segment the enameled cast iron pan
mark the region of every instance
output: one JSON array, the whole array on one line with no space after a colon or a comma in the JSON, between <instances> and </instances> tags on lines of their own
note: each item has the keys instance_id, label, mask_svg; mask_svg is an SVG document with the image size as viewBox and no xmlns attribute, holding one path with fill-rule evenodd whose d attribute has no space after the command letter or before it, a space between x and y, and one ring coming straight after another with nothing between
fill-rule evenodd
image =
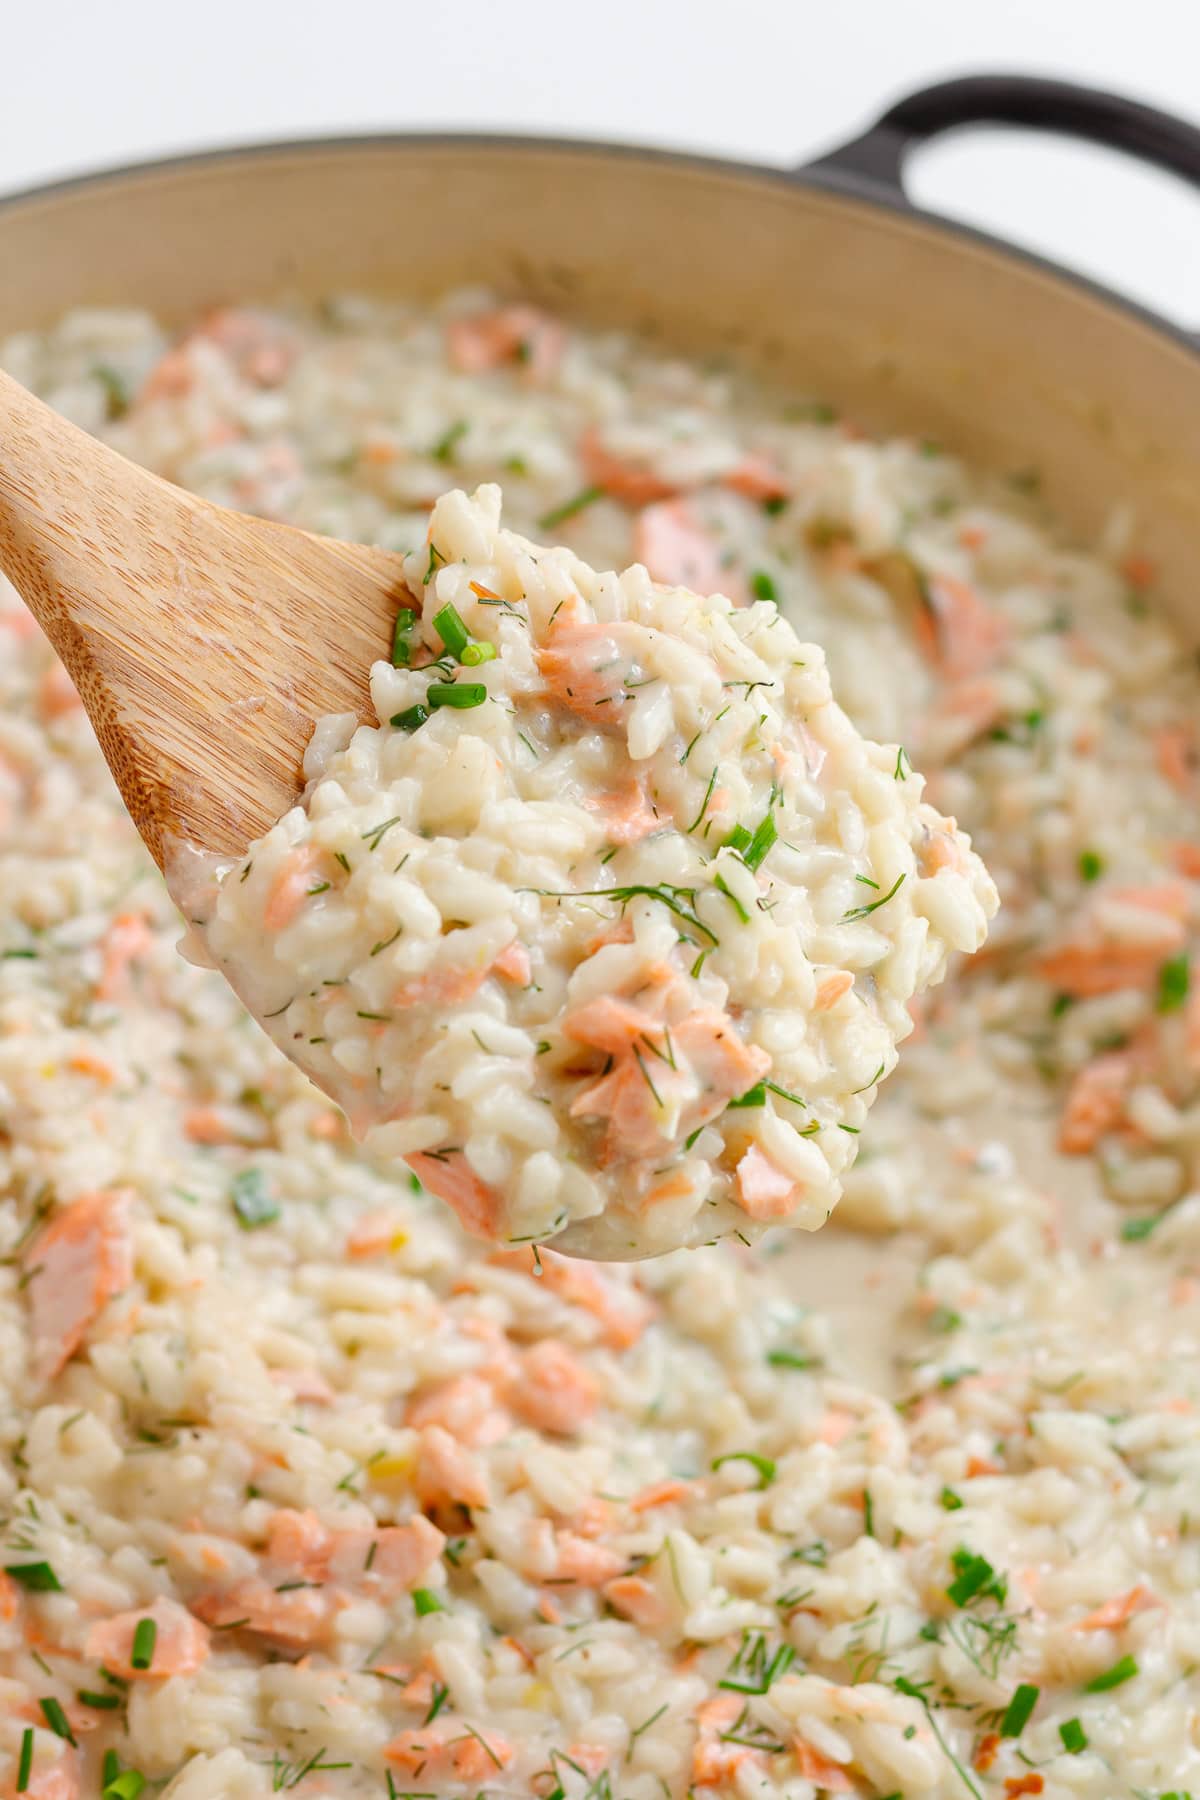
<instances>
[{"instance_id":1,"label":"enameled cast iron pan","mask_svg":"<svg viewBox=\"0 0 1200 1800\"><path fill-rule=\"evenodd\" d=\"M522 292L585 320L649 327L680 350L734 347L766 364L780 382L828 397L870 426L928 434L995 468L1040 467L1049 497L1081 531L1094 530L1117 499L1135 504L1141 547L1160 559L1173 608L1186 624L1200 539L1200 350L1166 322L1052 265L910 206L900 181L907 151L940 132L979 122L1065 132L1119 148L1200 184L1200 130L1140 104L1063 83L1000 75L935 85L897 104L868 132L799 172L595 144L474 136L393 135L293 143L198 155L71 180L0 201L0 332L47 323L74 304L138 304L178 320L219 301L354 289L428 295L465 280Z\"/></svg>"}]
</instances>

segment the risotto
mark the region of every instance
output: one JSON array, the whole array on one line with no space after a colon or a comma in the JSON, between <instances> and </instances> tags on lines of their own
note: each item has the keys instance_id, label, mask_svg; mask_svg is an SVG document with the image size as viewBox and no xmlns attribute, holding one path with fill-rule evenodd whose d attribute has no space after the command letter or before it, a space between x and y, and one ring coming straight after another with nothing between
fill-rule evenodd
<instances>
[{"instance_id":1,"label":"risotto","mask_svg":"<svg viewBox=\"0 0 1200 1800\"><path fill-rule=\"evenodd\" d=\"M1200 1010L1192 970L1200 886L1196 668L1157 610L1153 576L1118 513L1105 541L1081 551L1042 512L1033 469L983 479L931 442L871 442L821 400L779 399L733 367L688 365L625 337L582 333L470 293L429 312L368 302L212 314L174 343L143 315L86 312L2 346L5 367L125 451L212 498L412 554L442 492L501 481L509 525L605 569L643 560L656 580L776 601L798 638L824 646L836 696L857 729L928 772L927 801L970 831L1005 901L987 947L920 1004L902 1062L874 1105L832 1224L618 1267L471 1241L436 1201L351 1140L343 1117L253 1024L220 978L178 959L178 917L120 806L70 686L15 598L0 596L0 1568L0 1794L241 1800L267 1795L575 1800L916 1800L1147 1800L1200 1790L1196 1676L1200 1665ZM647 513L672 531L646 551Z\"/></svg>"},{"instance_id":2,"label":"risotto","mask_svg":"<svg viewBox=\"0 0 1200 1800\"><path fill-rule=\"evenodd\" d=\"M336 1099L379 1156L405 1162L475 1237L511 1244L552 1239L592 1255L625 1258L786 1223L814 1230L829 1218L873 1093L913 1024L906 1006L944 971L949 950L976 951L998 897L968 841L920 797L922 782L897 749L865 742L832 700L821 650L799 642L771 599L744 607L651 581L644 567L599 576L567 550L545 550L499 527L500 491L443 496L405 570L414 605L400 608L392 658L371 671L376 727L345 714L320 721L309 751L306 799L198 895L195 858L185 859L188 911L212 957L278 1044Z\"/></svg>"}]
</instances>

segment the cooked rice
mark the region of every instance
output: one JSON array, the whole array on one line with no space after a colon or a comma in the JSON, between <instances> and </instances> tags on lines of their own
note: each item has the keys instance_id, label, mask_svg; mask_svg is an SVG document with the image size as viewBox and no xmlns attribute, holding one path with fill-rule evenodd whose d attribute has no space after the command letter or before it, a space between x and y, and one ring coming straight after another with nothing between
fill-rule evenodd
<instances>
[{"instance_id":1,"label":"cooked rice","mask_svg":"<svg viewBox=\"0 0 1200 1800\"><path fill-rule=\"evenodd\" d=\"M1200 1027L1190 975L1198 889L1195 667L1157 613L1151 571L1117 538L1086 553L1068 544L1028 488L975 477L934 445L868 442L817 406L779 405L734 369L698 369L620 337L481 323L482 298L461 295L432 313L356 300L309 312L213 314L178 347L140 315L76 313L50 334L9 339L0 360L66 410L175 479L219 499L413 552L442 489L500 479L515 529L564 541L595 567L625 567L645 508L673 504L747 588L766 574L797 633L826 647L834 689L860 731L904 746L997 875L1005 903L986 951L939 989L872 1113L837 1216L825 1230L680 1253L631 1271L482 1248L353 1146L336 1112L247 1019L221 979L177 959L177 921L51 656L15 601L0 602L0 1249L0 1489L7 1566L50 1565L60 1590L0 1589L0 1784L12 1792L29 1730L32 1795L96 1794L106 1751L178 1800L403 1793L641 1800L709 1793L747 1800L1032 1794L1086 1800L1200 1790L1194 1687L1200 1658L1197 1282L1200 1277ZM149 1608L159 1623L150 1668L108 1683L95 1656L127 1657ZM749 457L767 459L776 491L742 492ZM78 1751L45 1723L45 1696L64 1705Z\"/></svg>"},{"instance_id":2,"label":"cooked rice","mask_svg":"<svg viewBox=\"0 0 1200 1800\"><path fill-rule=\"evenodd\" d=\"M820 648L799 642L771 599L744 608L651 582L644 568L599 576L567 550L546 550L500 528L500 491L440 498L421 550L410 555L396 658L372 669L373 727L345 714L320 721L309 752L307 795L266 835L198 883L195 855L185 858L188 915L212 958L276 1041L342 1107L379 1157L410 1166L474 1236L507 1244L552 1240L596 1256L627 1257L788 1224L814 1230L831 1215L875 1090L913 1024L907 1006L944 975L949 952L978 950L998 897L967 840L920 798L922 781L896 747L867 743L833 702Z\"/></svg>"}]
</instances>

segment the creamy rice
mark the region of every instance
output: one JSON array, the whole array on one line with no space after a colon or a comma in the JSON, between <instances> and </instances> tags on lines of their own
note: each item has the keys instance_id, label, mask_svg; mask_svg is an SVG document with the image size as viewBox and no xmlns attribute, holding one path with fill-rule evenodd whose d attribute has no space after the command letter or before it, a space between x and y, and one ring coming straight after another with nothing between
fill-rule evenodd
<instances>
[{"instance_id":1,"label":"creamy rice","mask_svg":"<svg viewBox=\"0 0 1200 1800\"><path fill-rule=\"evenodd\" d=\"M1040 512L1032 479L983 481L932 445L868 442L817 405L778 405L736 371L688 366L616 336L560 335L534 315L483 327L471 295L430 314L354 301L309 313L216 314L180 347L135 314L75 314L52 334L8 341L4 365L121 447L212 497L413 552L442 490L499 478L515 529L563 540L595 567L626 566L645 509L667 503L730 583L769 580L797 633L826 647L835 692L859 728L929 771L931 802L971 830L1005 900L986 951L939 989L872 1113L836 1219L821 1232L679 1253L631 1270L474 1246L441 1208L354 1149L338 1115L248 1020L219 978L179 962L175 913L125 817L71 691L15 600L0 601L0 1344L3 1564L23 1572L0 1588L0 1791L13 1792L28 1731L31 1795L96 1795L106 1752L177 1800L398 1793L621 1800L997 1795L1104 1800L1200 1788L1195 1671L1200 1665L1198 1372L1200 1027L1189 975L1197 906L1196 677L1122 532L1081 553ZM149 1668L133 1667L140 1620L155 1622ZM59 1700L78 1750L46 1722L45 1699Z\"/></svg>"},{"instance_id":2,"label":"creamy rice","mask_svg":"<svg viewBox=\"0 0 1200 1800\"><path fill-rule=\"evenodd\" d=\"M830 1217L872 1097L913 1024L907 1006L944 975L949 951L977 951L998 896L967 839L920 797L923 781L898 748L864 741L832 699L821 649L799 641L770 599L743 607L651 581L645 569L599 575L566 549L546 549L501 528L499 488L443 496L405 570L412 605L400 609L392 660L372 669L373 727L348 714L321 720L308 753L306 798L202 891L188 857L186 909L211 957L283 1050L338 1102L378 1156L410 1167L476 1237L508 1244L551 1240L602 1258L652 1253L783 1223L815 1230Z\"/></svg>"}]
</instances>

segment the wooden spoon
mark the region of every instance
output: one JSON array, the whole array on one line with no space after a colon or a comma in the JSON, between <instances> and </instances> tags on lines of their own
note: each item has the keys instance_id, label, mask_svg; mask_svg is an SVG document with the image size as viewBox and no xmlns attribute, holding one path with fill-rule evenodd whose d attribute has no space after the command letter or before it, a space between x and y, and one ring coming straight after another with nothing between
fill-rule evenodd
<instances>
[{"instance_id":1,"label":"wooden spoon","mask_svg":"<svg viewBox=\"0 0 1200 1800\"><path fill-rule=\"evenodd\" d=\"M138 467L70 423L8 377L0 373L0 569L8 576L54 645L79 693L129 812L160 868L176 843L235 855L293 805L302 787L301 759L314 721L324 713L353 711L368 718L370 664L388 653L395 613L405 597L399 556L238 514L197 497Z\"/></svg>"}]
</instances>

